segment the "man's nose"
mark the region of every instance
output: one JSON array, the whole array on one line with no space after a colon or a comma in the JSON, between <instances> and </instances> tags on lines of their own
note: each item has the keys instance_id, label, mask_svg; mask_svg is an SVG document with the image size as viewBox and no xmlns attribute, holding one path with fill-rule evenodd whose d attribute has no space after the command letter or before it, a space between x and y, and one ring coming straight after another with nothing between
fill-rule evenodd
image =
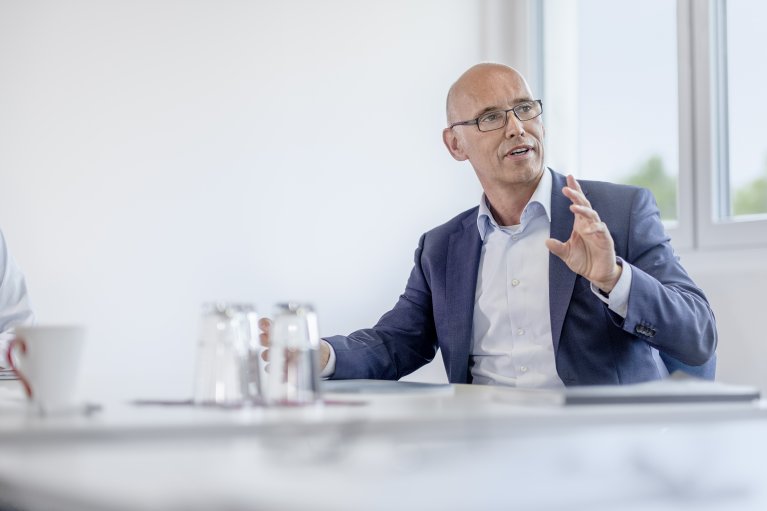
<instances>
[{"instance_id":1,"label":"man's nose","mask_svg":"<svg viewBox=\"0 0 767 511\"><path fill-rule=\"evenodd\" d=\"M507 113L507 121L505 129L505 133L507 138L511 138L516 135L522 136L525 132L523 122L519 120L516 116L512 110Z\"/></svg>"}]
</instances>

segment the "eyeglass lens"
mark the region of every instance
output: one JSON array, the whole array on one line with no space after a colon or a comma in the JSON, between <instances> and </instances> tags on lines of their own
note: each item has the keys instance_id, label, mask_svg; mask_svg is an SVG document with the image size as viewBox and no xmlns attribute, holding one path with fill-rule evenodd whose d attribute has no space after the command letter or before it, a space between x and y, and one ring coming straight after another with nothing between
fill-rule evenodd
<instances>
[{"instance_id":1,"label":"eyeglass lens","mask_svg":"<svg viewBox=\"0 0 767 511\"><path fill-rule=\"evenodd\" d=\"M525 121L536 117L541 114L542 110L541 104L536 101L529 101L520 104L509 110L501 110L489 112L479 117L477 125L480 131L489 131L502 128L506 125L508 112L513 112L520 121Z\"/></svg>"}]
</instances>

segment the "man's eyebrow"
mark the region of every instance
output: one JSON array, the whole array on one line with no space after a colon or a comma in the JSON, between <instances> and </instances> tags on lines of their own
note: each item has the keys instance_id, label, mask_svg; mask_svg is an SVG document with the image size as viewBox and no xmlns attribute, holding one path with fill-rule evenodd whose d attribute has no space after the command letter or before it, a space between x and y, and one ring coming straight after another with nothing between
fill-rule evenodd
<instances>
[{"instance_id":1,"label":"man's eyebrow","mask_svg":"<svg viewBox=\"0 0 767 511\"><path fill-rule=\"evenodd\" d=\"M492 111L503 110L503 108L496 106L490 106L486 107L475 115L475 118L484 115L484 114Z\"/></svg>"},{"instance_id":2,"label":"man's eyebrow","mask_svg":"<svg viewBox=\"0 0 767 511\"><path fill-rule=\"evenodd\" d=\"M493 105L484 108L475 115L475 119L479 117L486 113L494 111L502 110L506 110L508 108L499 106ZM516 106L523 102L534 101L529 97L525 96L523 97L514 99L509 102L510 105Z\"/></svg>"}]
</instances>

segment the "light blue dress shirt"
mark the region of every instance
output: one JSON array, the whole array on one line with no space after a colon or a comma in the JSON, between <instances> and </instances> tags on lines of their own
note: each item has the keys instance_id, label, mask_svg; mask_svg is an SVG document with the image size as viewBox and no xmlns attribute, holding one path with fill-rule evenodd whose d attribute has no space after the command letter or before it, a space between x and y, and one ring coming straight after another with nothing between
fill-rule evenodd
<instances>
[{"instance_id":1,"label":"light blue dress shirt","mask_svg":"<svg viewBox=\"0 0 767 511\"><path fill-rule=\"evenodd\" d=\"M519 226L500 226L494 218L483 195L480 202L477 224L482 242L474 309L471 354L471 371L474 384L496 384L532 388L560 388L564 386L556 370L550 319L549 282L549 251L545 244L550 235L552 180L550 172L546 171L522 213ZM630 265L625 265L618 283L607 298L591 285L595 298L601 300L622 317L626 315L631 278Z\"/></svg>"}]
</instances>

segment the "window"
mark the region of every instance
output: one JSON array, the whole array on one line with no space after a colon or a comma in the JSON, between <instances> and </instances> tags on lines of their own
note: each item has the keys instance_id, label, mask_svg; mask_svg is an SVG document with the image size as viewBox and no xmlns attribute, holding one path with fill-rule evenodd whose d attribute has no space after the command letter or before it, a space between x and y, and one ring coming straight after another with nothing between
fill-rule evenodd
<instances>
[{"instance_id":1,"label":"window","mask_svg":"<svg viewBox=\"0 0 767 511\"><path fill-rule=\"evenodd\" d=\"M717 13L720 17L717 50L725 56L726 66L721 71L726 75L725 94L720 100L726 102L726 118L719 120L727 123L726 136L726 161L722 162L726 167L721 170L727 178L722 184L726 191L720 208L721 216L737 218L767 213L767 138L764 134L764 123L767 118L767 103L763 95L767 87L767 71L753 52L758 48L767 48L767 34L763 25L767 15L767 3L760 0L730 0L721 3Z\"/></svg>"},{"instance_id":2,"label":"window","mask_svg":"<svg viewBox=\"0 0 767 511\"><path fill-rule=\"evenodd\" d=\"M677 220L678 134L676 5L668 0L642 0L617 2L613 0L581 0L569 8L576 12L563 12L561 2L548 2L544 9L544 27L547 22L557 24L557 30L546 30L544 37L544 59L548 53L555 65L548 67L544 77L544 97L566 98L574 104L574 117L567 136L577 141L560 170L573 173L579 178L605 180L649 187L654 193L664 220ZM557 114L557 110L547 109L547 123ZM573 61L567 66L558 65L566 58ZM565 57L561 55L563 45L568 46Z\"/></svg>"},{"instance_id":3,"label":"window","mask_svg":"<svg viewBox=\"0 0 767 511\"><path fill-rule=\"evenodd\" d=\"M767 32L760 25L767 15L767 2L758 0L629 0L529 0L541 4L538 44L542 46L543 92L547 131L547 157L550 167L587 179L601 179L644 186L654 193L664 222L677 248L707 248L767 245L767 137L762 136L761 121L767 118L767 102L760 93L767 88L767 72L753 53L767 46Z\"/></svg>"}]
</instances>

